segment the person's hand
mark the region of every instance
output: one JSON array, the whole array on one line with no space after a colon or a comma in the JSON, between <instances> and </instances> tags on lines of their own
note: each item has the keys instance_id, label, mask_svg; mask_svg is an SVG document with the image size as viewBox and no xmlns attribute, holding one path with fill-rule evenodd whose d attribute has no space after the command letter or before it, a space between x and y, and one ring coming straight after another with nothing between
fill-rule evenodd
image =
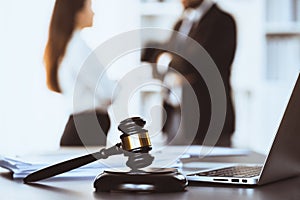
<instances>
[{"instance_id":1,"label":"person's hand","mask_svg":"<svg viewBox=\"0 0 300 200\"><path fill-rule=\"evenodd\" d=\"M161 54L160 54L157 59L157 69L158 73L162 74L163 75L167 73L169 66L169 65L171 62L173 58L171 54L166 52L165 52Z\"/></svg>"},{"instance_id":2,"label":"person's hand","mask_svg":"<svg viewBox=\"0 0 300 200\"><path fill-rule=\"evenodd\" d=\"M183 77L180 75L174 72L171 72L167 73L164 79L164 84L168 87L173 88L178 87L182 87L183 83Z\"/></svg>"}]
</instances>

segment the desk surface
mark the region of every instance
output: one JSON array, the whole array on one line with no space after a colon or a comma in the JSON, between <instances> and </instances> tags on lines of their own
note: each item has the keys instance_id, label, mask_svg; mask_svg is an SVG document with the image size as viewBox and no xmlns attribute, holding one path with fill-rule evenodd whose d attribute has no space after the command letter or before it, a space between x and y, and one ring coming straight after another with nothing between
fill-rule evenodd
<instances>
[{"instance_id":1,"label":"desk surface","mask_svg":"<svg viewBox=\"0 0 300 200\"><path fill-rule=\"evenodd\" d=\"M221 184L201 183L190 183L185 192L156 194L152 193L143 194L127 193L95 193L93 186L93 179L89 178L78 180L67 180L51 179L35 184L29 185L23 184L21 180L13 180L10 173L6 172L0 172L0 195L1 199L46 199L74 199L121 199L125 200L140 199L166 199L170 200L171 199L204 200L209 199L236 200L245 199L265 200L300 199L300 177L293 178L266 185L254 187L237 186L233 186ZM250 163L258 162L262 162L263 156L253 153L248 156L238 157L240 156L231 156L219 158L206 158L204 162L234 162L238 161ZM192 160L186 160L186 162L190 162Z\"/></svg>"}]
</instances>

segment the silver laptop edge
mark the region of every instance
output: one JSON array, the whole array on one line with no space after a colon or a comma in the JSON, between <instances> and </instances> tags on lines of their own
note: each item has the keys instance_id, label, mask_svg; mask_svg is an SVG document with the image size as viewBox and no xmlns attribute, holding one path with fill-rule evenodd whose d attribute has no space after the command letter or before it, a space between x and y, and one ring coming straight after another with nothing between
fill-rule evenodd
<instances>
[{"instance_id":1,"label":"silver laptop edge","mask_svg":"<svg viewBox=\"0 0 300 200\"><path fill-rule=\"evenodd\" d=\"M231 177L221 176L223 177L217 176L191 176L187 175L187 179L190 181L210 182L219 183L239 184L252 185L256 185L258 184L259 176L257 176L249 178ZM236 164L226 165L226 167L241 166L261 166L263 165L253 164L242 164L238 163ZM201 172L204 172L216 170L226 168L223 166L221 167L214 168L203 170L199 171ZM196 173L191 173L194 174Z\"/></svg>"},{"instance_id":2,"label":"silver laptop edge","mask_svg":"<svg viewBox=\"0 0 300 200\"><path fill-rule=\"evenodd\" d=\"M248 178L229 177L197 176L187 176L188 180L195 181L227 183L233 184L260 185L291 177L296 176L300 174L300 142L299 144L300 138L300 74L298 77L281 121L277 132L275 136L271 147L268 155L262 167L263 167L259 176ZM210 171L214 169L205 170L205 171ZM241 164L234 164L237 165Z\"/></svg>"}]
</instances>

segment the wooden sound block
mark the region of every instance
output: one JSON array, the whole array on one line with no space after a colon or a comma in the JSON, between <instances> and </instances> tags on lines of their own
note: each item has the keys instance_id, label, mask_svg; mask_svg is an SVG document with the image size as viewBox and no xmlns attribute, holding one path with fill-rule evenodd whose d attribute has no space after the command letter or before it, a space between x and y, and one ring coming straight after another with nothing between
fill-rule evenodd
<instances>
[{"instance_id":1,"label":"wooden sound block","mask_svg":"<svg viewBox=\"0 0 300 200\"><path fill-rule=\"evenodd\" d=\"M132 192L179 192L184 191L188 183L186 177L182 174L176 169L172 168L149 168L145 170L133 171L111 171L107 170L97 176L94 182L94 187L97 192L111 192L115 191Z\"/></svg>"}]
</instances>

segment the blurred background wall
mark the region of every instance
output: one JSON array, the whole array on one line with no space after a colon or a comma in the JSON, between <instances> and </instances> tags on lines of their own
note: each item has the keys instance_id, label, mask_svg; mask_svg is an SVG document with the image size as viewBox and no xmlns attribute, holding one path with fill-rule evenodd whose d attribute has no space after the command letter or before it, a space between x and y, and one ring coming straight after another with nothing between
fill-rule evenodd
<instances>
[{"instance_id":1,"label":"blurred background wall","mask_svg":"<svg viewBox=\"0 0 300 200\"><path fill-rule=\"evenodd\" d=\"M232 73L232 81L237 118L236 129L233 139L234 147L248 148L263 153L267 152L274 136L300 67L300 0L216 0L222 8L232 14L236 19L238 31L238 46ZM48 32L48 27L54 3L54 0L12 0L8 1L0 0L0 89L1 93L0 108L0 154L8 153L16 149L24 151L31 151L46 150L58 148L60 137L68 116L65 112L61 96L48 90L45 83L45 75L42 58ZM84 37L91 46L95 48L103 42L117 34L142 27L157 27L171 29L182 10L180 0L167 0L163 1L149 0L96 0L93 5L95 12L95 25L93 29L84 31ZM116 79L120 78L126 71L139 66L139 53L133 53L115 62L110 73L111 78ZM152 35L142 37L164 41L166 38Z\"/></svg>"}]
</instances>

